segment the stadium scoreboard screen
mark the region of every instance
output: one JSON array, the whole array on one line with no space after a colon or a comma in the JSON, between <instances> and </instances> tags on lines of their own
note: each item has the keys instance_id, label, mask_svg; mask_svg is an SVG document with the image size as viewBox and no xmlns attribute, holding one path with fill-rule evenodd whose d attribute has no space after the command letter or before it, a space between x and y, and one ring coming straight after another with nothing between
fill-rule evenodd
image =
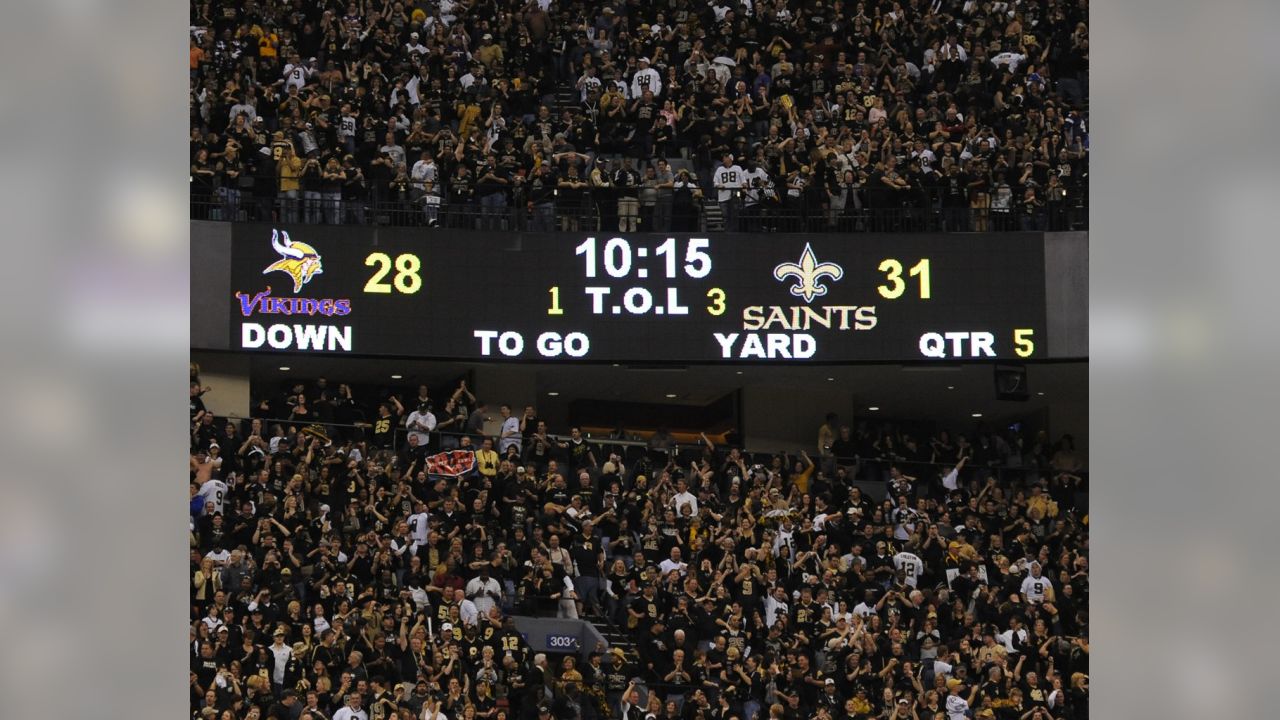
<instances>
[{"instance_id":1,"label":"stadium scoreboard screen","mask_svg":"<svg viewBox=\"0 0 1280 720\"><path fill-rule=\"evenodd\" d=\"M727 362L813 363L1020 360L1045 358L1045 259L1040 235L1028 233L953 235L626 234L607 231L551 234L294 226L237 225L232 239L231 348L249 351L316 352L471 360L722 363Z\"/></svg>"}]
</instances>

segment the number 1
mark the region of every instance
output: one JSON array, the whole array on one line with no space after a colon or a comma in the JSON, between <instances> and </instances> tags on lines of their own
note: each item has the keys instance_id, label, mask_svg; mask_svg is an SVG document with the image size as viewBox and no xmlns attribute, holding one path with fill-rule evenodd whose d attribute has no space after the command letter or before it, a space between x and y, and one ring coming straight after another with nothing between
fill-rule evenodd
<instances>
[{"instance_id":1,"label":"number 1","mask_svg":"<svg viewBox=\"0 0 1280 720\"><path fill-rule=\"evenodd\" d=\"M923 259L909 270L909 275L913 277L920 276L920 299L930 299L931 295L931 289L929 269L929 258Z\"/></svg>"},{"instance_id":2,"label":"number 1","mask_svg":"<svg viewBox=\"0 0 1280 720\"><path fill-rule=\"evenodd\" d=\"M560 307L559 298L559 290L558 286L552 286L549 290L551 297L551 307L547 310L548 315L562 315L564 310Z\"/></svg>"}]
</instances>

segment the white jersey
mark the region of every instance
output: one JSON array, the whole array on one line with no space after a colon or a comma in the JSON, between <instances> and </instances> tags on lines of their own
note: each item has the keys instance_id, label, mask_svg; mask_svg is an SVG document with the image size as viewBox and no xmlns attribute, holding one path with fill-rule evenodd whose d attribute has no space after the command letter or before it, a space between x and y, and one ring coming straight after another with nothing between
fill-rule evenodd
<instances>
[{"instance_id":1,"label":"white jersey","mask_svg":"<svg viewBox=\"0 0 1280 720\"><path fill-rule=\"evenodd\" d=\"M893 556L893 562L896 569L905 571L906 575L906 583L912 587L916 587L918 577L923 573L923 564L920 558L914 554L907 552L901 552Z\"/></svg>"},{"instance_id":2,"label":"white jersey","mask_svg":"<svg viewBox=\"0 0 1280 720\"><path fill-rule=\"evenodd\" d=\"M285 66L283 73L285 81L285 91L287 95L289 86L297 86L300 90L304 88L308 79L314 72L302 64L295 65L290 63Z\"/></svg>"},{"instance_id":3,"label":"white jersey","mask_svg":"<svg viewBox=\"0 0 1280 720\"><path fill-rule=\"evenodd\" d=\"M728 202L734 194L733 190L741 189L744 179L744 173L741 167L735 164L728 167L721 166L716 168L713 174L714 185L718 191L718 202Z\"/></svg>"},{"instance_id":4,"label":"white jersey","mask_svg":"<svg viewBox=\"0 0 1280 720\"><path fill-rule=\"evenodd\" d=\"M428 540L428 528L429 514L425 512L411 515L408 519L411 537L418 545L425 545Z\"/></svg>"},{"instance_id":5,"label":"white jersey","mask_svg":"<svg viewBox=\"0 0 1280 720\"><path fill-rule=\"evenodd\" d=\"M1018 645L1025 645L1027 638L1027 631L1021 628L1016 631L1010 629L995 636L997 641L1003 644L1008 654L1016 654L1018 650L1014 643L1015 635L1018 641Z\"/></svg>"},{"instance_id":6,"label":"white jersey","mask_svg":"<svg viewBox=\"0 0 1280 720\"><path fill-rule=\"evenodd\" d=\"M743 185L746 189L744 193L744 202L748 205L753 205L759 202L761 197L761 189L768 183L769 179L767 174L763 168L757 167L753 170L744 172L743 177L744 180Z\"/></svg>"},{"instance_id":7,"label":"white jersey","mask_svg":"<svg viewBox=\"0 0 1280 720\"><path fill-rule=\"evenodd\" d=\"M429 412L414 411L408 417L406 421L406 427L409 431L409 434L417 437L419 447L425 447L429 441L429 432L434 430L437 424L437 420L433 413Z\"/></svg>"},{"instance_id":8,"label":"white jersey","mask_svg":"<svg viewBox=\"0 0 1280 720\"><path fill-rule=\"evenodd\" d=\"M631 97L636 98L642 97L645 90L651 91L656 99L661 94L662 86L661 78L658 72L651 68L636 71L632 79L630 87Z\"/></svg>"},{"instance_id":9,"label":"white jersey","mask_svg":"<svg viewBox=\"0 0 1280 720\"><path fill-rule=\"evenodd\" d=\"M991 58L991 63L996 66L1003 65L1007 65L1010 72L1016 72L1019 65L1027 60L1027 55L1010 52L1003 52Z\"/></svg>"},{"instance_id":10,"label":"white jersey","mask_svg":"<svg viewBox=\"0 0 1280 720\"><path fill-rule=\"evenodd\" d=\"M1021 587L1021 591L1030 603L1036 604L1044 602L1048 593L1052 590L1052 585L1048 578L1042 575L1040 578L1034 578L1029 573L1022 583Z\"/></svg>"},{"instance_id":11,"label":"white jersey","mask_svg":"<svg viewBox=\"0 0 1280 720\"><path fill-rule=\"evenodd\" d=\"M602 82L598 77L585 75L578 80L581 84L580 89L580 101L585 103L592 89L602 88Z\"/></svg>"},{"instance_id":12,"label":"white jersey","mask_svg":"<svg viewBox=\"0 0 1280 720\"><path fill-rule=\"evenodd\" d=\"M369 720L367 712L363 709L353 711L349 706L345 705L335 711L331 720Z\"/></svg>"},{"instance_id":13,"label":"white jersey","mask_svg":"<svg viewBox=\"0 0 1280 720\"><path fill-rule=\"evenodd\" d=\"M689 504L692 508L692 515L696 517L699 511L699 506L697 498L691 493L686 491L677 494L673 497L672 504L678 517L683 517L681 510L681 506Z\"/></svg>"},{"instance_id":14,"label":"white jersey","mask_svg":"<svg viewBox=\"0 0 1280 720\"><path fill-rule=\"evenodd\" d=\"M197 494L203 498L205 503L214 502L214 512L219 513L224 513L224 500L226 496L228 488L227 484L221 480L213 479L204 482Z\"/></svg>"},{"instance_id":15,"label":"white jersey","mask_svg":"<svg viewBox=\"0 0 1280 720\"><path fill-rule=\"evenodd\" d=\"M893 511L893 520L895 527L894 539L904 541L909 539L910 534L914 532L918 522L919 516L914 510L908 507L901 507Z\"/></svg>"}]
</instances>

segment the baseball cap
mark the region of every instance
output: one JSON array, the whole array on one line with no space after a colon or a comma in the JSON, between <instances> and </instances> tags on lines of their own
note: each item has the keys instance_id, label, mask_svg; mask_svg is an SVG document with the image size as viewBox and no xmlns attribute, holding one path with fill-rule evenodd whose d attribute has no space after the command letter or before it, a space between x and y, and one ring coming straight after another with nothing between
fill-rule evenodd
<instances>
[{"instance_id":1,"label":"baseball cap","mask_svg":"<svg viewBox=\"0 0 1280 720\"><path fill-rule=\"evenodd\" d=\"M827 678L824 684L829 686L831 685L835 685L835 681L831 678Z\"/></svg>"},{"instance_id":2,"label":"baseball cap","mask_svg":"<svg viewBox=\"0 0 1280 720\"><path fill-rule=\"evenodd\" d=\"M441 632L452 632L453 626L451 623L445 622L440 627Z\"/></svg>"},{"instance_id":3,"label":"baseball cap","mask_svg":"<svg viewBox=\"0 0 1280 720\"><path fill-rule=\"evenodd\" d=\"M957 678L951 678L946 681L946 685L948 690L957 688L963 685L963 681Z\"/></svg>"},{"instance_id":4,"label":"baseball cap","mask_svg":"<svg viewBox=\"0 0 1280 720\"><path fill-rule=\"evenodd\" d=\"M651 60L647 57L642 57L644 56L640 57L638 61L640 62L649 63L650 61Z\"/></svg>"},{"instance_id":5,"label":"baseball cap","mask_svg":"<svg viewBox=\"0 0 1280 720\"><path fill-rule=\"evenodd\" d=\"M538 714L549 714L551 711L550 707L544 704L538 707Z\"/></svg>"}]
</instances>

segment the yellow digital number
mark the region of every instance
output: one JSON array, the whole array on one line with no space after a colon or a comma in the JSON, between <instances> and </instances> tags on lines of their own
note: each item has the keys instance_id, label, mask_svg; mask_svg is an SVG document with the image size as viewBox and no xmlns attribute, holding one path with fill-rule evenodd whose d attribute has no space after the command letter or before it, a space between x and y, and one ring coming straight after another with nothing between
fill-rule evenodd
<instances>
[{"instance_id":1,"label":"yellow digital number","mask_svg":"<svg viewBox=\"0 0 1280 720\"><path fill-rule=\"evenodd\" d=\"M390 294L394 289L403 294L415 294L421 289L422 281L419 273L421 266L420 258L413 254L402 254L396 257L394 261L387 254L380 252L375 252L368 255L365 260L365 266L378 267L363 289L366 293L383 294ZM394 265L396 272L391 284L385 282L386 275L390 274Z\"/></svg>"},{"instance_id":2,"label":"yellow digital number","mask_svg":"<svg viewBox=\"0 0 1280 720\"><path fill-rule=\"evenodd\" d=\"M892 300L902 296L906 288L906 284L902 278L903 266L898 260L889 258L882 261L878 267L879 271L884 272L889 285L877 285L877 290L882 297ZM930 260L925 257L907 271L910 276L919 278L919 298L924 299L931 299L931 287Z\"/></svg>"},{"instance_id":3,"label":"yellow digital number","mask_svg":"<svg viewBox=\"0 0 1280 720\"><path fill-rule=\"evenodd\" d=\"M886 273L886 278L892 285L879 285L877 289L880 295L887 299L895 299L901 296L905 289L905 284L901 278L903 267L899 261L892 259L884 259L877 268L881 271Z\"/></svg>"},{"instance_id":4,"label":"yellow digital number","mask_svg":"<svg viewBox=\"0 0 1280 720\"><path fill-rule=\"evenodd\" d=\"M909 270L909 275L913 277L919 276L920 280L920 299L931 299L930 260L926 258L921 260Z\"/></svg>"},{"instance_id":5,"label":"yellow digital number","mask_svg":"<svg viewBox=\"0 0 1280 720\"><path fill-rule=\"evenodd\" d=\"M392 262L387 253L375 252L367 256L364 264L371 267L376 265L380 266L364 287L365 293L386 294L391 293L392 289L390 284L383 282L383 279L391 272Z\"/></svg>"},{"instance_id":6,"label":"yellow digital number","mask_svg":"<svg viewBox=\"0 0 1280 720\"><path fill-rule=\"evenodd\" d=\"M724 291L719 288L711 288L706 294L707 298L713 303L705 309L711 316L720 316L725 312L726 308L725 300L726 296Z\"/></svg>"},{"instance_id":7,"label":"yellow digital number","mask_svg":"<svg viewBox=\"0 0 1280 720\"><path fill-rule=\"evenodd\" d=\"M1035 347L1034 343L1031 338L1033 334L1033 329L1024 329L1014 329L1014 335L1015 353L1020 357L1025 358L1031 356L1034 351Z\"/></svg>"},{"instance_id":8,"label":"yellow digital number","mask_svg":"<svg viewBox=\"0 0 1280 720\"><path fill-rule=\"evenodd\" d=\"M549 315L563 315L563 310L560 306L559 293L559 286L554 286L549 289L549 293L551 296L551 306L546 313Z\"/></svg>"},{"instance_id":9,"label":"yellow digital number","mask_svg":"<svg viewBox=\"0 0 1280 720\"><path fill-rule=\"evenodd\" d=\"M397 273L393 282L397 290L404 294L415 294L422 287L422 281L419 272L421 265L419 258L413 254L402 254L397 257L395 263Z\"/></svg>"}]
</instances>

